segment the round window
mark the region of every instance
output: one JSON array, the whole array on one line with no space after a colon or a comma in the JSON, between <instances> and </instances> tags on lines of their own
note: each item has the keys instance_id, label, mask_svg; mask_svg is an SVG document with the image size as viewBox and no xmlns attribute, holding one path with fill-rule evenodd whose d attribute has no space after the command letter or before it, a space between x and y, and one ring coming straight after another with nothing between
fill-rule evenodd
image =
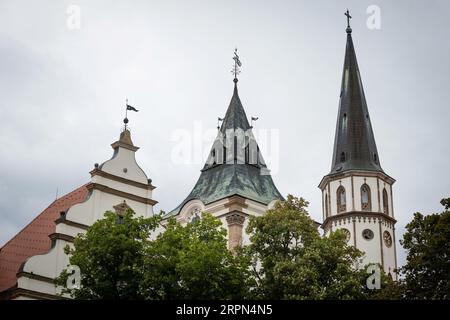
<instances>
[{"instance_id":1,"label":"round window","mask_svg":"<svg viewBox=\"0 0 450 320\"><path fill-rule=\"evenodd\" d=\"M368 229L364 229L366 230L363 230L362 235L364 239L368 240L372 240L374 238L374 234L372 230Z\"/></svg>"}]
</instances>

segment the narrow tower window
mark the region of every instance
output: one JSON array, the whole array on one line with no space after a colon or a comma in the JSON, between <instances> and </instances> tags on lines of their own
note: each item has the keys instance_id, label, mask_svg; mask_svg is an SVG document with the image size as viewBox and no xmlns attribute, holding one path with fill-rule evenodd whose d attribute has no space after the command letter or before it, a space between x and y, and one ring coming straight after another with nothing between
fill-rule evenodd
<instances>
[{"instance_id":1,"label":"narrow tower window","mask_svg":"<svg viewBox=\"0 0 450 320\"><path fill-rule=\"evenodd\" d=\"M245 163L248 164L249 164L249 157L250 159L249 150L250 152L249 147L249 139L246 135L245 140L245 150L244 148L245 156L244 154L245 159Z\"/></svg>"},{"instance_id":2,"label":"narrow tower window","mask_svg":"<svg viewBox=\"0 0 450 320\"><path fill-rule=\"evenodd\" d=\"M343 162L345 162L345 152L342 152L340 157L340 161Z\"/></svg>"},{"instance_id":3,"label":"narrow tower window","mask_svg":"<svg viewBox=\"0 0 450 320\"><path fill-rule=\"evenodd\" d=\"M226 140L226 136L227 135L223 134L222 142L223 148L223 152L222 163L220 164L226 164L228 160L227 157Z\"/></svg>"},{"instance_id":4,"label":"narrow tower window","mask_svg":"<svg viewBox=\"0 0 450 320\"><path fill-rule=\"evenodd\" d=\"M328 200L328 196L326 193L325 198L325 217L327 218L329 215Z\"/></svg>"},{"instance_id":5,"label":"narrow tower window","mask_svg":"<svg viewBox=\"0 0 450 320\"><path fill-rule=\"evenodd\" d=\"M216 165L216 151L214 148L211 152L212 161L212 165Z\"/></svg>"},{"instance_id":6,"label":"narrow tower window","mask_svg":"<svg viewBox=\"0 0 450 320\"><path fill-rule=\"evenodd\" d=\"M257 156L256 154L257 159L256 157L257 163L255 164L259 165L260 163L260 150L258 145L257 148Z\"/></svg>"},{"instance_id":7,"label":"narrow tower window","mask_svg":"<svg viewBox=\"0 0 450 320\"><path fill-rule=\"evenodd\" d=\"M370 189L368 185L367 184L363 184L361 187L361 209L364 211L370 211L371 209L371 198Z\"/></svg>"},{"instance_id":8,"label":"narrow tower window","mask_svg":"<svg viewBox=\"0 0 450 320\"><path fill-rule=\"evenodd\" d=\"M249 148L248 144L245 148L245 163L248 164L249 162Z\"/></svg>"},{"instance_id":9,"label":"narrow tower window","mask_svg":"<svg viewBox=\"0 0 450 320\"><path fill-rule=\"evenodd\" d=\"M238 140L236 134L234 137L234 144L233 142L234 148L234 158L235 164L238 158Z\"/></svg>"},{"instance_id":10,"label":"narrow tower window","mask_svg":"<svg viewBox=\"0 0 450 320\"><path fill-rule=\"evenodd\" d=\"M373 156L375 163L378 163L378 158L376 153L375 152Z\"/></svg>"},{"instance_id":11,"label":"narrow tower window","mask_svg":"<svg viewBox=\"0 0 450 320\"><path fill-rule=\"evenodd\" d=\"M345 212L346 210L346 195L345 188L342 186L340 186L337 191L337 209L338 213Z\"/></svg>"},{"instance_id":12,"label":"narrow tower window","mask_svg":"<svg viewBox=\"0 0 450 320\"><path fill-rule=\"evenodd\" d=\"M388 215L389 215L389 210L388 199L388 195L386 190L384 187L383 192L383 212Z\"/></svg>"}]
</instances>

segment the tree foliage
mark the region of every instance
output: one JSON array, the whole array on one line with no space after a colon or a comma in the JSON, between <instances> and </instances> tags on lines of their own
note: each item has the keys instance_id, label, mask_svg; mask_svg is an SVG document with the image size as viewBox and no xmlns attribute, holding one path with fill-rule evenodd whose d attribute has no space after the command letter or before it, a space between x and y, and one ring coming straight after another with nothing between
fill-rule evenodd
<instances>
[{"instance_id":1,"label":"tree foliage","mask_svg":"<svg viewBox=\"0 0 450 320\"><path fill-rule=\"evenodd\" d=\"M104 214L104 218L97 221L87 230L86 234L80 234L75 238L73 247L66 246L65 252L70 255L70 264L77 266L81 269L81 288L67 288L67 280L69 274L65 269L57 280L58 284L66 287L64 291L76 299L143 299L139 289L143 279L144 262L145 250L149 243L150 234L158 226L159 216L149 218L135 217L135 213L128 209L123 215L119 216L115 213L109 211Z\"/></svg>"},{"instance_id":2,"label":"tree foliage","mask_svg":"<svg viewBox=\"0 0 450 320\"><path fill-rule=\"evenodd\" d=\"M253 261L253 271L257 281L257 285L254 291L255 297L267 299L362 299L366 297L364 286L362 282L362 270L357 269L358 260L364 254L354 247L346 245L345 234L339 230L324 238L320 235L314 222L309 216L306 209L308 204L303 198L299 199L289 195L286 201L279 202L263 216L251 218L247 230L250 235L251 243L248 248L248 252L251 256Z\"/></svg>"},{"instance_id":3,"label":"tree foliage","mask_svg":"<svg viewBox=\"0 0 450 320\"><path fill-rule=\"evenodd\" d=\"M147 249L145 263L145 279L142 289L147 299L230 299L245 298L249 275L249 262L240 254L233 255L227 248L226 231L219 220L208 214L203 214L200 220L183 226L174 219L170 219L165 230L155 241L151 242Z\"/></svg>"},{"instance_id":4,"label":"tree foliage","mask_svg":"<svg viewBox=\"0 0 450 320\"><path fill-rule=\"evenodd\" d=\"M450 299L450 198L442 199L441 203L446 210L439 214L433 214L425 216L418 212L414 214L414 218L406 227L406 232L401 243L407 252L407 262L405 266L401 268L401 272L404 277L405 294L406 298L413 299Z\"/></svg>"},{"instance_id":5,"label":"tree foliage","mask_svg":"<svg viewBox=\"0 0 450 320\"><path fill-rule=\"evenodd\" d=\"M408 252L407 264L400 270L403 276L400 281L394 281L381 270L381 290L369 290L365 282L369 275L360 263L364 253L347 243L345 233L339 229L325 236L320 235L317 224L309 217L306 200L289 195L285 201L277 202L273 209L258 217L251 217L246 231L250 236L250 244L233 252L227 249L227 233L219 220L204 212L200 220L182 225L173 218L166 221L162 233L160 215L149 218L136 217L132 210L128 211L120 218L116 213L106 212L104 218L96 222L83 234L76 236L73 246L65 248L70 257L70 264L81 268L81 288L67 288L68 271L64 270L57 280L58 284L66 287L64 291L77 299L240 299L244 298L261 299L399 299L403 298L436 299L448 299L450 290L450 211L450 199L441 200L446 209L443 213L425 216L417 212L409 225L401 243Z\"/></svg>"},{"instance_id":6,"label":"tree foliage","mask_svg":"<svg viewBox=\"0 0 450 320\"><path fill-rule=\"evenodd\" d=\"M64 287L64 292L76 299L220 299L245 298L249 280L249 263L245 256L238 254L234 255L227 249L226 230L221 227L221 222L208 214L203 214L199 221L183 226L174 219L170 219L164 232L151 241L151 234L159 224L159 216L146 219L136 216L130 209L121 217L112 212L105 212L105 218L97 221L88 229L87 233L78 235L75 239L73 247L65 247L66 254L70 254L70 264L78 266L81 271L81 288L67 288L68 270L63 270L56 283Z\"/></svg>"}]
</instances>

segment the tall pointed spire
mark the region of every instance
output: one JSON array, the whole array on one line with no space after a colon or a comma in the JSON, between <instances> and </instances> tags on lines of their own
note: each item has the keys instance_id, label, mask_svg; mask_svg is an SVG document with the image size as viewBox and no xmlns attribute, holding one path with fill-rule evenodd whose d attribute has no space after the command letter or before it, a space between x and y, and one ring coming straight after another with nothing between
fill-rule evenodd
<instances>
[{"instance_id":1,"label":"tall pointed spire","mask_svg":"<svg viewBox=\"0 0 450 320\"><path fill-rule=\"evenodd\" d=\"M220 131L224 135L228 129L241 129L245 131L251 129L245 112L239 97L237 85L238 81L237 77L241 72L240 68L242 64L238 55L237 54L237 47L234 52L234 58L233 56L234 63L233 68L231 72L234 76L233 83L234 81L234 89L232 98L221 126Z\"/></svg>"},{"instance_id":2,"label":"tall pointed spire","mask_svg":"<svg viewBox=\"0 0 450 320\"><path fill-rule=\"evenodd\" d=\"M213 145L209 156L193 189L186 199L175 209L164 217L180 214L181 209L189 202L193 200L200 200L203 204L208 205L219 200L231 197L235 195L267 205L274 200L284 199L276 187L268 170L252 132L252 128L249 123L243 106L239 97L237 85L237 75L239 71L238 66L242 66L235 51L235 63L233 72L234 76L234 88L231 100L224 118L218 118L222 122L216 139ZM246 139L242 145L242 139Z\"/></svg>"},{"instance_id":3,"label":"tall pointed spire","mask_svg":"<svg viewBox=\"0 0 450 320\"><path fill-rule=\"evenodd\" d=\"M241 102L238 92L237 84L237 80L235 77L234 82L234 89L232 97L228 108L222 123L220 130L220 132L225 133L227 129L237 129L239 128L245 131L250 129L250 125L247 118L246 114Z\"/></svg>"},{"instance_id":4,"label":"tall pointed spire","mask_svg":"<svg viewBox=\"0 0 450 320\"><path fill-rule=\"evenodd\" d=\"M341 172L347 170L360 170L383 171L380 164L377 149L369 115L358 65L351 34L352 30L349 23L351 17L347 9L346 15L347 17L347 39L342 81L337 122L333 155L331 173Z\"/></svg>"}]
</instances>

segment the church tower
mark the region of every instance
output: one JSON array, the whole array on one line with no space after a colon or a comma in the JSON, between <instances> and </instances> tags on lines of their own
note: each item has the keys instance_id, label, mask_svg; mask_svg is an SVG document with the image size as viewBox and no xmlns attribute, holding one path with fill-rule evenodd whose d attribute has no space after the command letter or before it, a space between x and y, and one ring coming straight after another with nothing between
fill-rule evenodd
<instances>
[{"instance_id":1,"label":"church tower","mask_svg":"<svg viewBox=\"0 0 450 320\"><path fill-rule=\"evenodd\" d=\"M228 232L228 246L232 250L235 246L248 243L249 239L245 232L249 216L256 216L263 215L268 209L272 208L275 202L283 198L274 183L262 156L238 94L237 80L238 68L241 64L235 51L234 80L234 88L232 98L222 123L207 160L202 170L199 178L192 191L178 207L168 214L164 218L174 217L182 223L187 223L197 218L200 212L207 212L220 219Z\"/></svg>"},{"instance_id":2,"label":"church tower","mask_svg":"<svg viewBox=\"0 0 450 320\"><path fill-rule=\"evenodd\" d=\"M349 24L350 15L347 10L348 25L346 30L347 34L347 40L341 88L333 154L331 172L324 176L319 186L322 192L323 220L322 227L326 234L339 228L343 229L347 235L347 241L365 253L363 265L370 263L379 263L383 268L385 272L396 278L394 271L397 266L395 236L395 222L393 207L392 186L395 180L384 172L381 166L364 93L352 38L352 30Z\"/></svg>"}]
</instances>

